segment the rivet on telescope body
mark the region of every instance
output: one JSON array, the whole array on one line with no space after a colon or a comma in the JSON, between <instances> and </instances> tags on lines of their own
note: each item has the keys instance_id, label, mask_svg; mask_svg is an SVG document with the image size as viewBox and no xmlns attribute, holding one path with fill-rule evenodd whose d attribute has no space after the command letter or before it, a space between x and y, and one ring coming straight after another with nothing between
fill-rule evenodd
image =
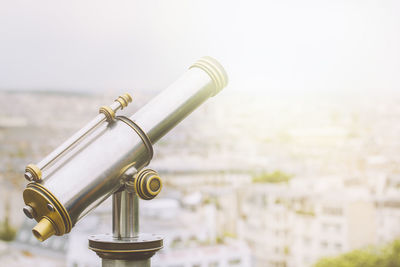
<instances>
[{"instance_id":1,"label":"rivet on telescope body","mask_svg":"<svg viewBox=\"0 0 400 267\"><path fill-rule=\"evenodd\" d=\"M24 175L25 179L29 180L27 181L32 181L33 179L33 177L31 173L30 172L26 172Z\"/></svg>"},{"instance_id":2,"label":"rivet on telescope body","mask_svg":"<svg viewBox=\"0 0 400 267\"><path fill-rule=\"evenodd\" d=\"M53 206L51 204L47 204L47 209L50 211L54 211L55 210Z\"/></svg>"},{"instance_id":3,"label":"rivet on telescope body","mask_svg":"<svg viewBox=\"0 0 400 267\"><path fill-rule=\"evenodd\" d=\"M35 216L35 212L31 206L28 205L24 207L23 210L24 214L30 219L33 219Z\"/></svg>"}]
</instances>

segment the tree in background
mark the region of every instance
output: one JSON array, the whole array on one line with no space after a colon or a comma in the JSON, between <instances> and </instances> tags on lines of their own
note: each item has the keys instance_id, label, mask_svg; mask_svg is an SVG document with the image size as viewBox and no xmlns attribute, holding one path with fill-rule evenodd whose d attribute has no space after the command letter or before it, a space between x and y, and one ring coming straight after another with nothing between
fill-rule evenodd
<instances>
[{"instance_id":1,"label":"tree in background","mask_svg":"<svg viewBox=\"0 0 400 267\"><path fill-rule=\"evenodd\" d=\"M0 240L7 241L13 241L16 235L16 229L12 226L10 225L9 221L10 207L8 198L6 198L5 207L5 218L4 220L0 222Z\"/></svg>"},{"instance_id":2,"label":"tree in background","mask_svg":"<svg viewBox=\"0 0 400 267\"><path fill-rule=\"evenodd\" d=\"M329 267L333 266L338 267L377 267L375 266L384 267L400 267L400 240L396 240L383 247L369 247L365 249L355 250L341 255L337 257L323 258L316 263L314 267Z\"/></svg>"}]
</instances>

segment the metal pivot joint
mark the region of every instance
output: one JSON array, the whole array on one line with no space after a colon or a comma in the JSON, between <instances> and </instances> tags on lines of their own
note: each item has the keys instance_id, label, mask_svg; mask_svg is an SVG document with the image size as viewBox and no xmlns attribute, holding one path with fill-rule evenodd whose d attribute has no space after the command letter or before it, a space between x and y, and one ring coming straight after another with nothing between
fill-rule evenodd
<instances>
[{"instance_id":1,"label":"metal pivot joint","mask_svg":"<svg viewBox=\"0 0 400 267\"><path fill-rule=\"evenodd\" d=\"M148 200L153 198L161 191L161 179L155 171L149 169L145 169L137 173L131 173L128 169L124 176L125 184L119 191L113 194L112 203L112 223L113 233L109 234L93 235L89 237L89 248L102 258L102 266L127 266L144 267L150 266L150 258L159 250L163 248L163 241L162 237L155 234L147 234L139 232L139 209L138 188L142 188L149 187L144 196Z\"/></svg>"},{"instance_id":2,"label":"metal pivot joint","mask_svg":"<svg viewBox=\"0 0 400 267\"><path fill-rule=\"evenodd\" d=\"M157 196L161 190L162 188L162 181L157 172L153 170L149 169L146 169L141 171L135 176L133 184L135 191L141 199L146 200L150 200Z\"/></svg>"}]
</instances>

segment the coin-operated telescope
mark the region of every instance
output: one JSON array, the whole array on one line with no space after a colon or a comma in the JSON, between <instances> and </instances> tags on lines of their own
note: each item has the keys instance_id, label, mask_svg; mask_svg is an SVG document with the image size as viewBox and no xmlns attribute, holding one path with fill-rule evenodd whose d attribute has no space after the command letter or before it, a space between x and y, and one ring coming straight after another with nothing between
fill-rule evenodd
<instances>
[{"instance_id":1,"label":"coin-operated telescope","mask_svg":"<svg viewBox=\"0 0 400 267\"><path fill-rule=\"evenodd\" d=\"M139 233L138 210L138 197L148 201L153 198L161 191L162 181L155 170L145 169L153 157L153 145L162 137L208 98L215 95L226 86L228 79L223 67L213 58L203 57L191 66L183 76L130 117L117 116L117 112L127 106L133 100L129 94L120 95L110 106L102 106L95 118L41 161L36 164L29 164L25 171L25 178L30 181L22 194L26 205L23 210L27 217L33 218L38 222L32 231L37 240L43 241L54 235L61 236L69 232L80 219L112 195L113 203L113 233L89 237L89 247L102 258L103 266L149 266L151 256L163 246L163 239L157 235Z\"/></svg>"}]
</instances>

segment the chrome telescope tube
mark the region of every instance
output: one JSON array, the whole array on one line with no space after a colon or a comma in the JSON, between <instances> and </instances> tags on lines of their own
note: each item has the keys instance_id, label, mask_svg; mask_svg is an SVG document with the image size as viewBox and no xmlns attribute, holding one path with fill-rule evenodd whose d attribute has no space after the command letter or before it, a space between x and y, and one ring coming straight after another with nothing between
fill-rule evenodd
<instances>
[{"instance_id":1,"label":"chrome telescope tube","mask_svg":"<svg viewBox=\"0 0 400 267\"><path fill-rule=\"evenodd\" d=\"M99 111L100 114L93 119L80 130L53 151L47 156L35 165L31 164L27 166L26 171L24 175L27 180L32 181L32 180L36 181L41 180L42 172L49 166L57 160L69 149L70 149L80 141L89 133L101 124L106 121L110 121L111 118L114 117L116 112L121 109L121 110L129 104L133 100L129 94L125 94L118 97L109 107L105 106L101 107Z\"/></svg>"},{"instance_id":2,"label":"chrome telescope tube","mask_svg":"<svg viewBox=\"0 0 400 267\"><path fill-rule=\"evenodd\" d=\"M147 134L153 145L156 142L188 115L206 100L210 97L215 95L227 85L227 76L222 66L216 61L208 57L201 59L191 66L187 72L183 76L153 99L130 118L139 125Z\"/></svg>"},{"instance_id":3,"label":"chrome telescope tube","mask_svg":"<svg viewBox=\"0 0 400 267\"><path fill-rule=\"evenodd\" d=\"M25 204L24 212L29 217L39 221L33 230L34 235L42 241L53 235L62 235L69 232L76 223L85 215L122 187L125 183L123 175L128 169L130 173L139 171L151 161L153 154L152 146L163 136L206 100L210 97L215 95L227 85L228 79L223 67L214 59L207 57L203 57L194 64L175 82L129 118L115 115L115 112L129 102L129 98L121 96L113 105L100 109L101 114L42 161L37 165L28 165L26 173L36 176L33 182L29 183L23 193Z\"/></svg>"}]
</instances>

